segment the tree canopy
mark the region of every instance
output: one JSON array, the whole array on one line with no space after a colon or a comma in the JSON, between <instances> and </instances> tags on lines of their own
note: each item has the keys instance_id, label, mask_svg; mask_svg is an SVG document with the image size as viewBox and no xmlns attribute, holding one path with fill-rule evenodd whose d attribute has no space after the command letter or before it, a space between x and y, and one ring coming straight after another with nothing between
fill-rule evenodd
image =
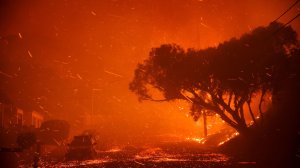
<instances>
[{"instance_id":1,"label":"tree canopy","mask_svg":"<svg viewBox=\"0 0 300 168\"><path fill-rule=\"evenodd\" d=\"M250 105L253 100L253 95L260 93L260 106L267 91L271 93L275 91L278 84L286 75L286 68L291 52L298 47L297 34L291 27L283 27L281 23L273 22L269 26L257 28L251 32L243 35L238 39L234 38L224 42L215 47L200 50L192 49L185 50L176 44L165 44L151 50L148 59L142 63L137 65L134 78L130 85L130 90L137 94L139 100L168 101L179 99L183 99L191 102L191 114L196 120L204 111L212 111L220 115L222 119L239 132L246 132L247 126L244 115L244 105L248 105L253 121L256 122ZM165 99L161 100L156 100L151 93L151 88L155 88L162 93ZM260 113L262 118L261 106Z\"/></svg>"}]
</instances>

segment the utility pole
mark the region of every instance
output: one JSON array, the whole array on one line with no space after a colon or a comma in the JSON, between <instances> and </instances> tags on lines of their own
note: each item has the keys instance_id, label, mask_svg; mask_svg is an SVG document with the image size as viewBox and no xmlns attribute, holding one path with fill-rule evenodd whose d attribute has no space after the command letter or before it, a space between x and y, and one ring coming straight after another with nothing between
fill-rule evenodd
<instances>
[{"instance_id":1,"label":"utility pole","mask_svg":"<svg viewBox=\"0 0 300 168\"><path fill-rule=\"evenodd\" d=\"M91 121L90 119L91 125L93 125L94 127L95 121L94 123L95 119L94 121L95 116L94 109L95 96L95 92L100 91L102 90L100 89L93 88L92 91L92 98L91 111L91 115L90 113Z\"/></svg>"},{"instance_id":2,"label":"utility pole","mask_svg":"<svg viewBox=\"0 0 300 168\"><path fill-rule=\"evenodd\" d=\"M204 137L207 137L207 119L206 110L205 110L202 115L203 115L203 121L204 133Z\"/></svg>"}]
</instances>

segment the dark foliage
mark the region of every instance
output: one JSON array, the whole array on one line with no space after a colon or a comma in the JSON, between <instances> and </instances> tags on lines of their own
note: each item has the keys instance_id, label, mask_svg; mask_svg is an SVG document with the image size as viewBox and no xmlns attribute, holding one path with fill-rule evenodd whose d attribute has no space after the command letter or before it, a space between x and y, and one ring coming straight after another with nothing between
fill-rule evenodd
<instances>
[{"instance_id":1,"label":"dark foliage","mask_svg":"<svg viewBox=\"0 0 300 168\"><path fill-rule=\"evenodd\" d=\"M298 44L296 32L290 27L282 28L282 24L278 23L271 23L269 26L257 28L250 33L244 35L238 39L234 38L218 45L217 47L200 50L191 49L185 50L179 46L174 44L166 44L152 49L147 60L137 66L134 78L130 85L130 90L137 94L140 100L169 101L179 99L187 100L191 102L191 113L196 120L204 112L216 112L226 122L241 133L247 132L247 124L244 117L244 105L248 105L253 120L256 121L251 108L251 104L255 95L259 95L260 99L259 109L262 118L261 104L267 92L272 93L276 92L279 83L287 77L287 73L288 60L291 56L291 53L296 49ZM161 100L155 100L151 94L151 88L157 89L164 95L165 99Z\"/></svg>"}]
</instances>

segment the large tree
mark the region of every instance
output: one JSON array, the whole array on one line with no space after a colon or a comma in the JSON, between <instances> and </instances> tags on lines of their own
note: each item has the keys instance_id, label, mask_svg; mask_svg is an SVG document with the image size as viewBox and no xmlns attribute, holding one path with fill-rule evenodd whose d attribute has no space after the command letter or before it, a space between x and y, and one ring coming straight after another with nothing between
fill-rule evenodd
<instances>
[{"instance_id":1,"label":"large tree","mask_svg":"<svg viewBox=\"0 0 300 168\"><path fill-rule=\"evenodd\" d=\"M238 39L234 38L218 45L219 46L200 50L191 49L185 50L174 44L166 44L152 49L147 60L142 63L137 65L134 78L130 85L130 90L137 94L140 100L165 101L170 101L178 99L183 99L191 102L192 115L197 119L204 111L212 111L216 113L227 123L241 133L248 133L248 127L245 118L244 106L248 106L251 115L254 122L256 122L252 109L251 103L256 95L260 96L259 110L262 118L261 105L265 95L268 92L272 94L276 90L276 86L280 81L284 79L288 59L292 50L296 48L298 44L296 32L290 27L284 27L279 23L271 23L270 26L257 28L250 33L245 34ZM156 89L163 94L164 99L160 100L155 99L151 92L152 89Z\"/></svg>"}]
</instances>

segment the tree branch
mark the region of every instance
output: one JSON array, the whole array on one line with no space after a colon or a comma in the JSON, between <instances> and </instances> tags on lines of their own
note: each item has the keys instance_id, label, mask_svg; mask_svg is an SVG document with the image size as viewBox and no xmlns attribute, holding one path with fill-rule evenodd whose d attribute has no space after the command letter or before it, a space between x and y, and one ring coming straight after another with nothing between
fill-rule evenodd
<instances>
[{"instance_id":1,"label":"tree branch","mask_svg":"<svg viewBox=\"0 0 300 168\"><path fill-rule=\"evenodd\" d=\"M217 105L213 105L205 102L194 90L189 91L194 95L195 99L194 103L198 103L200 106L205 107L205 108L213 111L220 115L221 119L228 123L229 125L238 130L238 124L225 115L224 111L220 109ZM213 100L212 102L214 102Z\"/></svg>"},{"instance_id":2,"label":"tree branch","mask_svg":"<svg viewBox=\"0 0 300 168\"><path fill-rule=\"evenodd\" d=\"M232 98L233 92L231 92L229 98L227 105L230 107L231 102Z\"/></svg>"},{"instance_id":3,"label":"tree branch","mask_svg":"<svg viewBox=\"0 0 300 168\"><path fill-rule=\"evenodd\" d=\"M221 105L233 118L237 123L240 123L241 121L240 117L238 116L237 111L234 111L233 108L232 110L230 106L226 104L222 98L218 98L217 96L213 95L211 95L213 100L213 102L215 102Z\"/></svg>"},{"instance_id":4,"label":"tree branch","mask_svg":"<svg viewBox=\"0 0 300 168\"><path fill-rule=\"evenodd\" d=\"M247 101L247 103L249 111L250 114L253 121L256 126L257 124L257 123L254 115L252 111L251 104L251 100L250 102L251 98L251 96L249 101Z\"/></svg>"},{"instance_id":5,"label":"tree branch","mask_svg":"<svg viewBox=\"0 0 300 168\"><path fill-rule=\"evenodd\" d=\"M239 111L242 124L244 127L248 127L247 126L244 115L244 111L243 106L241 106Z\"/></svg>"},{"instance_id":6,"label":"tree branch","mask_svg":"<svg viewBox=\"0 0 300 168\"><path fill-rule=\"evenodd\" d=\"M247 95L245 94L242 96L241 97L238 101L237 106L239 113L241 121L242 124L245 125L246 125L246 123L245 119L243 105L245 104L247 97Z\"/></svg>"}]
</instances>

